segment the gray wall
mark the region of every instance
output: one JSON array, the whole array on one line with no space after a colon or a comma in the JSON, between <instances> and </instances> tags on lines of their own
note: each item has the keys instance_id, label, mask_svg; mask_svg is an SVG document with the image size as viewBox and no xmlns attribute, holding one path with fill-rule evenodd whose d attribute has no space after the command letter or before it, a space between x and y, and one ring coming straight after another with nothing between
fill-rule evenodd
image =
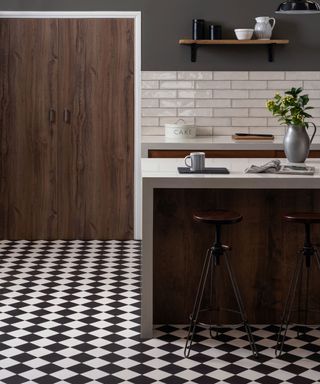
<instances>
[{"instance_id":1,"label":"gray wall","mask_svg":"<svg viewBox=\"0 0 320 384\"><path fill-rule=\"evenodd\" d=\"M5 10L75 10L79 11L92 10L142 10L142 70L294 70L320 70L320 15L305 15L301 16L274 15L274 11L282 0L126 0L0 0L0 9ZM266 47L251 47L228 46L201 48L199 52L199 58L197 63L190 63L190 51L188 47L178 46L178 39L191 37L191 18L201 18L223 25L224 37L229 38L233 36L233 28L254 27L254 16L275 16L277 20L274 37L291 39L289 45L276 48L274 63L268 63L267 58Z\"/></svg>"}]
</instances>

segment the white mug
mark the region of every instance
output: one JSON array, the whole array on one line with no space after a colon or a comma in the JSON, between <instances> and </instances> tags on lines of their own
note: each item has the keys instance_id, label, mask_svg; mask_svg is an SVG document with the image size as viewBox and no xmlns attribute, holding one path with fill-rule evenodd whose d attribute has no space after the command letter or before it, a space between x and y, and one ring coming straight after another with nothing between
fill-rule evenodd
<instances>
[{"instance_id":1,"label":"white mug","mask_svg":"<svg viewBox=\"0 0 320 384\"><path fill-rule=\"evenodd\" d=\"M185 157L185 165L189 168L191 172L203 171L205 168L205 153L203 152L194 152L189 155ZM190 159L190 164L188 164L188 160Z\"/></svg>"}]
</instances>

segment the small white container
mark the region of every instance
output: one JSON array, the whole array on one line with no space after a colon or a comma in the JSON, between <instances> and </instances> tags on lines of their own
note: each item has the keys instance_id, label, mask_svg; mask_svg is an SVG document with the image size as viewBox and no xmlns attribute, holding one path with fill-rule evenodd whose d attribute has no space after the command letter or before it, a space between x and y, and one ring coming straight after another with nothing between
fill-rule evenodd
<instances>
[{"instance_id":1,"label":"small white container","mask_svg":"<svg viewBox=\"0 0 320 384\"><path fill-rule=\"evenodd\" d=\"M196 127L192 125L186 125L184 120L183 121L182 119L173 124L165 124L165 137L167 138L180 140L194 138L196 135Z\"/></svg>"},{"instance_id":2,"label":"small white container","mask_svg":"<svg viewBox=\"0 0 320 384\"><path fill-rule=\"evenodd\" d=\"M253 34L254 30L252 29L235 29L234 31L236 36L238 40L248 40L252 39Z\"/></svg>"}]
</instances>

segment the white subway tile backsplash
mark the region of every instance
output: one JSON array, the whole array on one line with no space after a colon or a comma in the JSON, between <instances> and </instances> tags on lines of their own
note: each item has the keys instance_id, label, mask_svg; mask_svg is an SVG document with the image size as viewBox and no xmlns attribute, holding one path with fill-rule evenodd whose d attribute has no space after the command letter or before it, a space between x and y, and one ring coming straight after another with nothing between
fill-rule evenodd
<instances>
[{"instance_id":1,"label":"white subway tile backsplash","mask_svg":"<svg viewBox=\"0 0 320 384\"><path fill-rule=\"evenodd\" d=\"M228 72L220 71L216 71L218 72L214 72L213 77L214 80L248 80L249 78L249 73L244 71L237 71L233 72L226 71Z\"/></svg>"},{"instance_id":2,"label":"white subway tile backsplash","mask_svg":"<svg viewBox=\"0 0 320 384\"><path fill-rule=\"evenodd\" d=\"M142 127L142 135L147 136L162 136L165 134L165 130L163 126L155 126L151 127Z\"/></svg>"},{"instance_id":3,"label":"white subway tile backsplash","mask_svg":"<svg viewBox=\"0 0 320 384\"><path fill-rule=\"evenodd\" d=\"M200 99L195 101L196 103L196 107L205 107L218 108L231 107L231 100L225 99Z\"/></svg>"},{"instance_id":4,"label":"white subway tile backsplash","mask_svg":"<svg viewBox=\"0 0 320 384\"><path fill-rule=\"evenodd\" d=\"M232 135L236 133L249 133L249 128L247 127L236 127L226 126L222 127L218 126L215 126L213 129L213 134L219 136L227 136Z\"/></svg>"},{"instance_id":5,"label":"white subway tile backsplash","mask_svg":"<svg viewBox=\"0 0 320 384\"><path fill-rule=\"evenodd\" d=\"M253 72L249 72L249 79L252 80L285 80L285 73L280 71L251 71Z\"/></svg>"},{"instance_id":6,"label":"white subway tile backsplash","mask_svg":"<svg viewBox=\"0 0 320 384\"><path fill-rule=\"evenodd\" d=\"M275 91L273 90L250 90L249 93L249 98L252 99L264 99L265 101L266 102L268 98L269 99L273 98L275 94Z\"/></svg>"},{"instance_id":7,"label":"white subway tile backsplash","mask_svg":"<svg viewBox=\"0 0 320 384\"><path fill-rule=\"evenodd\" d=\"M295 80L296 81L268 81L268 89L271 89L277 91L283 91L289 89L290 89L293 87L297 88L303 86L303 83L304 82Z\"/></svg>"},{"instance_id":8,"label":"white subway tile backsplash","mask_svg":"<svg viewBox=\"0 0 320 384\"><path fill-rule=\"evenodd\" d=\"M182 90L178 91L178 97L180 98L184 98L203 99L211 99L213 96L213 91L211 90Z\"/></svg>"},{"instance_id":9,"label":"white subway tile backsplash","mask_svg":"<svg viewBox=\"0 0 320 384\"><path fill-rule=\"evenodd\" d=\"M309 95L310 99L320 99L320 90L308 90L306 93ZM311 102L312 104L312 101Z\"/></svg>"},{"instance_id":10,"label":"white subway tile backsplash","mask_svg":"<svg viewBox=\"0 0 320 384\"><path fill-rule=\"evenodd\" d=\"M192 81L161 81L160 84L160 89L190 89L194 88L194 82Z\"/></svg>"},{"instance_id":11,"label":"white subway tile backsplash","mask_svg":"<svg viewBox=\"0 0 320 384\"><path fill-rule=\"evenodd\" d=\"M142 117L141 120L141 125L143 126L147 126L149 127L154 126L158 126L159 124L159 118L155 117Z\"/></svg>"},{"instance_id":12,"label":"white subway tile backsplash","mask_svg":"<svg viewBox=\"0 0 320 384\"><path fill-rule=\"evenodd\" d=\"M213 81L197 81L196 84L196 89L230 89L230 81L221 81L215 80Z\"/></svg>"},{"instance_id":13,"label":"white subway tile backsplash","mask_svg":"<svg viewBox=\"0 0 320 384\"><path fill-rule=\"evenodd\" d=\"M255 89L267 89L267 81L232 81L231 86L232 84L232 89L237 89L241 90L246 89L250 90Z\"/></svg>"},{"instance_id":14,"label":"white subway tile backsplash","mask_svg":"<svg viewBox=\"0 0 320 384\"><path fill-rule=\"evenodd\" d=\"M285 76L286 80L320 80L320 71L291 71L285 73L286 77Z\"/></svg>"},{"instance_id":15,"label":"white subway tile backsplash","mask_svg":"<svg viewBox=\"0 0 320 384\"><path fill-rule=\"evenodd\" d=\"M196 125L199 126L231 126L231 118L225 118L203 117L197 117L196 120Z\"/></svg>"},{"instance_id":16,"label":"white subway tile backsplash","mask_svg":"<svg viewBox=\"0 0 320 384\"><path fill-rule=\"evenodd\" d=\"M212 109L204 108L191 108L187 109L179 109L178 112L178 116L187 117L193 116L195 117L199 116L200 117L209 117L213 115L213 113Z\"/></svg>"},{"instance_id":17,"label":"white subway tile backsplash","mask_svg":"<svg viewBox=\"0 0 320 384\"><path fill-rule=\"evenodd\" d=\"M159 99L143 99L142 98L141 103L142 108L155 108L159 107L160 103L159 104Z\"/></svg>"},{"instance_id":18,"label":"white subway tile backsplash","mask_svg":"<svg viewBox=\"0 0 320 384\"><path fill-rule=\"evenodd\" d=\"M163 108L191 108L195 107L195 100L193 99L161 99L160 102L160 107Z\"/></svg>"},{"instance_id":19,"label":"white subway tile backsplash","mask_svg":"<svg viewBox=\"0 0 320 384\"><path fill-rule=\"evenodd\" d=\"M304 88L305 90L320 89L320 81L304 81Z\"/></svg>"},{"instance_id":20,"label":"white subway tile backsplash","mask_svg":"<svg viewBox=\"0 0 320 384\"><path fill-rule=\"evenodd\" d=\"M215 108L214 111L214 116L217 117L247 117L249 116L249 112L247 108Z\"/></svg>"},{"instance_id":21,"label":"white subway tile backsplash","mask_svg":"<svg viewBox=\"0 0 320 384\"><path fill-rule=\"evenodd\" d=\"M217 98L224 99L222 98L231 99L241 99L248 98L248 96L249 92L246 90L215 90L214 93L214 97Z\"/></svg>"},{"instance_id":22,"label":"white subway tile backsplash","mask_svg":"<svg viewBox=\"0 0 320 384\"><path fill-rule=\"evenodd\" d=\"M250 108L249 111L249 116L252 117L270 117L270 113L267 108Z\"/></svg>"},{"instance_id":23,"label":"white subway tile backsplash","mask_svg":"<svg viewBox=\"0 0 320 384\"><path fill-rule=\"evenodd\" d=\"M315 108L313 109L308 111L309 114L314 117L319 118L320 116L320 108Z\"/></svg>"},{"instance_id":24,"label":"white subway tile backsplash","mask_svg":"<svg viewBox=\"0 0 320 384\"><path fill-rule=\"evenodd\" d=\"M302 86L310 98L310 105L316 108L309 111L313 117L312 121L320 125L320 72L313 72L255 71L251 72L243 71L234 72L220 71L215 72L207 71L144 71L142 75L142 133L146 135L164 135L164 123L174 123L181 119L187 124L196 125L198 129L198 135L230 135L237 132L266 133L271 133L278 136L283 135L284 129L275 117L267 110L266 105L267 100L273 98L276 92L283 93L292 87Z\"/></svg>"},{"instance_id":25,"label":"white subway tile backsplash","mask_svg":"<svg viewBox=\"0 0 320 384\"><path fill-rule=\"evenodd\" d=\"M150 99L155 98L159 99L164 98L176 98L177 96L177 91L175 90L143 90L143 88L141 92L142 96L142 99Z\"/></svg>"},{"instance_id":26,"label":"white subway tile backsplash","mask_svg":"<svg viewBox=\"0 0 320 384\"><path fill-rule=\"evenodd\" d=\"M176 80L177 78L177 72L167 71L143 71L142 74L142 80Z\"/></svg>"},{"instance_id":27,"label":"white subway tile backsplash","mask_svg":"<svg viewBox=\"0 0 320 384\"><path fill-rule=\"evenodd\" d=\"M319 107L320 109L320 99L316 99L312 98L310 101L310 106L314 108L318 108ZM310 93L308 92L307 92L308 94Z\"/></svg>"},{"instance_id":28,"label":"white subway tile backsplash","mask_svg":"<svg viewBox=\"0 0 320 384\"><path fill-rule=\"evenodd\" d=\"M159 81L154 81L156 80L149 81L149 80L147 81L143 80L142 83L142 89L159 89Z\"/></svg>"},{"instance_id":29,"label":"white subway tile backsplash","mask_svg":"<svg viewBox=\"0 0 320 384\"><path fill-rule=\"evenodd\" d=\"M212 80L213 76L213 74L212 72L194 71L182 71L178 72L178 80Z\"/></svg>"},{"instance_id":30,"label":"white subway tile backsplash","mask_svg":"<svg viewBox=\"0 0 320 384\"><path fill-rule=\"evenodd\" d=\"M145 117L158 117L177 116L177 111L176 109L168 108L147 108L142 110L142 116Z\"/></svg>"},{"instance_id":31,"label":"white subway tile backsplash","mask_svg":"<svg viewBox=\"0 0 320 384\"><path fill-rule=\"evenodd\" d=\"M270 117L270 115L267 120L268 120L268 126L271 127L277 127L281 126L280 122L279 122L278 118L274 117Z\"/></svg>"},{"instance_id":32,"label":"white subway tile backsplash","mask_svg":"<svg viewBox=\"0 0 320 384\"><path fill-rule=\"evenodd\" d=\"M257 118L249 117L245 118L239 117L234 117L236 118L232 118L232 126L245 126L249 127L260 126L267 126L267 118Z\"/></svg>"},{"instance_id":33,"label":"white subway tile backsplash","mask_svg":"<svg viewBox=\"0 0 320 384\"><path fill-rule=\"evenodd\" d=\"M232 100L232 107L237 108L241 107L254 108L265 107L266 105L266 100L264 99L235 99L237 100Z\"/></svg>"}]
</instances>

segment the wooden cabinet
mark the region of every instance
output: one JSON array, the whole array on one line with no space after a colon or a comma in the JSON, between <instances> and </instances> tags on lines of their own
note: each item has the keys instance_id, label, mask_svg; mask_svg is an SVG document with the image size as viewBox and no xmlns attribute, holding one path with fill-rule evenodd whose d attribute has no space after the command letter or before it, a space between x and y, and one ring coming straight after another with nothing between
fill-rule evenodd
<instances>
[{"instance_id":1,"label":"wooden cabinet","mask_svg":"<svg viewBox=\"0 0 320 384\"><path fill-rule=\"evenodd\" d=\"M59 138L58 163L59 174L58 193L58 203L61 214L58 231L59 238L98 238L129 239L133 237L133 201L134 131L133 127L134 89L133 69L134 65L133 20L74 19L59 21L59 64L59 114L62 121Z\"/></svg>"},{"instance_id":2,"label":"wooden cabinet","mask_svg":"<svg viewBox=\"0 0 320 384\"><path fill-rule=\"evenodd\" d=\"M0 83L1 87L0 120L1 143L0 230L0 238L17 239L129 239L133 237L134 97L134 23L132 19L1 19L0 31L1 45L0 52L1 68Z\"/></svg>"},{"instance_id":3,"label":"wooden cabinet","mask_svg":"<svg viewBox=\"0 0 320 384\"><path fill-rule=\"evenodd\" d=\"M12 239L31 239L36 237L40 239L53 238L57 235L57 192L56 187L57 155L56 151L58 134L56 120L49 120L49 111L57 109L57 81L58 65L57 61L58 49L57 39L58 21L53 19L48 20L14 19L12 20L1 20L0 26L1 34L1 70L0 74L1 90L0 116L1 150L0 237Z\"/></svg>"},{"instance_id":4,"label":"wooden cabinet","mask_svg":"<svg viewBox=\"0 0 320 384\"><path fill-rule=\"evenodd\" d=\"M284 151L278 150L200 150L205 153L207 158L284 158L285 156ZM148 158L183 158L195 150L148 150ZM320 158L320 150L311 150L309 156L311 158Z\"/></svg>"}]
</instances>

